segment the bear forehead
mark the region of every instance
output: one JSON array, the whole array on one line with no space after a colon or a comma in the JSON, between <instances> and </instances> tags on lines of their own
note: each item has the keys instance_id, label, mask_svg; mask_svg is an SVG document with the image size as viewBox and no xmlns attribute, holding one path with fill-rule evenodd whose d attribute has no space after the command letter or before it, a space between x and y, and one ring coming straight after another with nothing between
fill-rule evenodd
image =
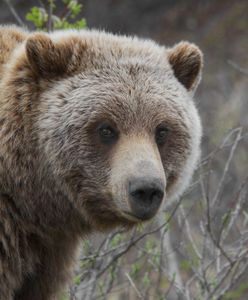
<instances>
[{"instance_id":1,"label":"bear forehead","mask_svg":"<svg viewBox=\"0 0 248 300\"><path fill-rule=\"evenodd\" d=\"M190 99L187 99L187 93L183 96L177 88L164 77L165 82L157 82L149 72L142 73L142 67L139 71L129 72L130 67L133 71L133 65L118 71L109 68L96 70L78 74L68 78L59 81L50 89L45 92L46 103L48 111L59 116L60 120L71 120L72 115L76 123L83 122L93 123L106 120L107 121L112 120L121 129L125 131L130 131L130 128L144 128L153 130L159 124L165 122L172 126L178 126L188 128L189 117L193 115L189 112L191 106Z\"/></svg>"}]
</instances>

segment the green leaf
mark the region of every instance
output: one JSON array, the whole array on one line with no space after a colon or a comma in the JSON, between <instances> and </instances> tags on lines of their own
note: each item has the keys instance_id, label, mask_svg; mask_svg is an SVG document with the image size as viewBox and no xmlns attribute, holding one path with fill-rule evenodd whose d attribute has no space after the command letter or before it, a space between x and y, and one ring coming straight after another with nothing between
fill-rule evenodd
<instances>
[{"instance_id":1,"label":"green leaf","mask_svg":"<svg viewBox=\"0 0 248 300\"><path fill-rule=\"evenodd\" d=\"M59 300L69 300L69 296L64 293L64 294L59 297Z\"/></svg>"},{"instance_id":2,"label":"green leaf","mask_svg":"<svg viewBox=\"0 0 248 300\"><path fill-rule=\"evenodd\" d=\"M48 17L46 13L43 9L40 8L35 6L31 8L30 12L27 13L25 18L27 19L25 20L32 22L38 30L39 29L44 29L45 25L45 24L47 21Z\"/></svg>"},{"instance_id":3,"label":"green leaf","mask_svg":"<svg viewBox=\"0 0 248 300\"><path fill-rule=\"evenodd\" d=\"M133 263L131 267L131 271L130 273L131 277L136 277L138 274L141 268L141 265L138 263L134 263L134 265Z\"/></svg>"},{"instance_id":4,"label":"green leaf","mask_svg":"<svg viewBox=\"0 0 248 300\"><path fill-rule=\"evenodd\" d=\"M67 20L63 19L56 19L56 21L54 23L54 28L57 29L82 29L86 27L86 20L84 19L79 20L73 23L69 23Z\"/></svg>"},{"instance_id":5,"label":"green leaf","mask_svg":"<svg viewBox=\"0 0 248 300\"><path fill-rule=\"evenodd\" d=\"M241 297L247 295L248 291L248 287L247 283L241 283L235 290L228 292L224 295L223 294L223 299L228 300L232 300L236 299L237 300L243 298Z\"/></svg>"},{"instance_id":6,"label":"green leaf","mask_svg":"<svg viewBox=\"0 0 248 300\"><path fill-rule=\"evenodd\" d=\"M74 20L80 13L82 9L82 4L78 3L78 1L76 0L63 0L63 2L66 7L65 7L68 11L68 16L64 18L60 18L60 17L56 15L52 15L51 17L53 24L54 29L81 29L86 28L87 24L86 25L86 20L84 18L78 19L80 20L74 21ZM48 19L48 14L45 9L35 6L30 9L30 10L26 15L26 20L32 22L36 28L37 29L42 30L46 30L47 23ZM52 4L54 10L56 8L54 0L47 0L48 2Z\"/></svg>"},{"instance_id":7,"label":"green leaf","mask_svg":"<svg viewBox=\"0 0 248 300\"><path fill-rule=\"evenodd\" d=\"M191 269L191 264L190 260L185 260L187 259L183 260L180 262L180 268L185 271L187 271Z\"/></svg>"},{"instance_id":8,"label":"green leaf","mask_svg":"<svg viewBox=\"0 0 248 300\"><path fill-rule=\"evenodd\" d=\"M148 272L146 272L143 278L143 283L147 288L150 284L150 280Z\"/></svg>"},{"instance_id":9,"label":"green leaf","mask_svg":"<svg viewBox=\"0 0 248 300\"><path fill-rule=\"evenodd\" d=\"M81 281L81 275L76 275L78 276L75 276L73 281L75 285L79 285Z\"/></svg>"},{"instance_id":10,"label":"green leaf","mask_svg":"<svg viewBox=\"0 0 248 300\"><path fill-rule=\"evenodd\" d=\"M230 219L231 214L232 213L228 212L227 213L226 212L222 218L222 223L224 229L228 224L231 218Z\"/></svg>"},{"instance_id":11,"label":"green leaf","mask_svg":"<svg viewBox=\"0 0 248 300\"><path fill-rule=\"evenodd\" d=\"M73 19L74 18L80 13L82 8L82 4L78 4L78 2L74 0L71 0L68 4L68 6L67 6L70 11L71 11L71 15Z\"/></svg>"},{"instance_id":12,"label":"green leaf","mask_svg":"<svg viewBox=\"0 0 248 300\"><path fill-rule=\"evenodd\" d=\"M116 234L111 241L111 245L112 247L116 247L122 240L122 235L120 234Z\"/></svg>"}]
</instances>

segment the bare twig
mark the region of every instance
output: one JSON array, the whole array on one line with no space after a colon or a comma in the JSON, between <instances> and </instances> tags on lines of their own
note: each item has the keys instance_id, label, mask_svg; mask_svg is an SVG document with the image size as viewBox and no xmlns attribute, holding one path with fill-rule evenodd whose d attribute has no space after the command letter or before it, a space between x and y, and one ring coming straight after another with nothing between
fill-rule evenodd
<instances>
[{"instance_id":1,"label":"bare twig","mask_svg":"<svg viewBox=\"0 0 248 300\"><path fill-rule=\"evenodd\" d=\"M237 135L230 151L229 156L225 165L221 178L220 178L218 186L215 194L212 201L211 205L213 206L215 205L220 193L222 187L226 176L235 151L237 147L239 141L240 141L242 130L242 128L238 128L237 131Z\"/></svg>"},{"instance_id":2,"label":"bare twig","mask_svg":"<svg viewBox=\"0 0 248 300\"><path fill-rule=\"evenodd\" d=\"M228 64L232 66L232 67L245 75L247 75L248 77L248 70L239 66L239 65L231 60L226 61L228 62Z\"/></svg>"},{"instance_id":3,"label":"bare twig","mask_svg":"<svg viewBox=\"0 0 248 300\"><path fill-rule=\"evenodd\" d=\"M53 31L53 24L52 20L53 12L54 4L54 0L49 0L48 3L49 7L48 5L48 17L47 26L48 32L49 32Z\"/></svg>"},{"instance_id":4,"label":"bare twig","mask_svg":"<svg viewBox=\"0 0 248 300\"><path fill-rule=\"evenodd\" d=\"M13 6L10 0L4 0L4 1L9 8L11 12L15 18L18 24L22 27L26 27L24 23L21 19L20 17Z\"/></svg>"},{"instance_id":5,"label":"bare twig","mask_svg":"<svg viewBox=\"0 0 248 300\"><path fill-rule=\"evenodd\" d=\"M135 291L139 299L143 299L143 297L141 293L136 286L132 279L126 271L125 275L128 279L131 285Z\"/></svg>"}]
</instances>

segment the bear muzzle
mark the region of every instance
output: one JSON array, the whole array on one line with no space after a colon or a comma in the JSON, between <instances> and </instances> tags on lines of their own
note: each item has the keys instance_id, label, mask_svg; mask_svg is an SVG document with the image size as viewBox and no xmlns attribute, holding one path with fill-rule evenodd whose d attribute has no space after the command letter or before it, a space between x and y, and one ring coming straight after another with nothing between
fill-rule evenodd
<instances>
[{"instance_id":1,"label":"bear muzzle","mask_svg":"<svg viewBox=\"0 0 248 300\"><path fill-rule=\"evenodd\" d=\"M142 135L140 134L128 136L120 140L115 150L111 167L110 182L112 197L114 200L118 210L125 219L135 223L151 219L157 212L165 196L166 186L166 178L164 168L161 159L160 153L156 144L145 133Z\"/></svg>"}]
</instances>

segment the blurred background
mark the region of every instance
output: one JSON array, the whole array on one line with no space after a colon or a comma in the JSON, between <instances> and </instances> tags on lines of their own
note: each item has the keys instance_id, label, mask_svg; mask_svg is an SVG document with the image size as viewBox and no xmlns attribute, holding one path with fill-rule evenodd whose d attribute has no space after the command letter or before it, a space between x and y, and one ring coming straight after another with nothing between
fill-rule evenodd
<instances>
[{"instance_id":1,"label":"blurred background","mask_svg":"<svg viewBox=\"0 0 248 300\"><path fill-rule=\"evenodd\" d=\"M238 299L248 299L248 230L247 226L248 216L247 177L248 173L248 0L124 0L84 0L75 2L82 5L76 19L85 18L88 28L102 29L119 34L138 35L139 37L153 39L162 45L171 46L183 39L197 44L204 53L204 66L203 79L196 93L195 98L202 120L204 132L202 144L202 160L191 187L179 202L172 204L157 221L130 233L122 233L121 229L106 238L99 235L84 243L79 267L75 275L75 282L61 299ZM26 15L33 6L47 8L47 1L3 0L0 4L0 24L18 24L18 18L31 29L35 29L34 24L26 20ZM56 0L54 14L58 16L63 15L68 2ZM134 245L130 245L130 240L135 241ZM136 236L142 237L136 242Z\"/></svg>"}]
</instances>

